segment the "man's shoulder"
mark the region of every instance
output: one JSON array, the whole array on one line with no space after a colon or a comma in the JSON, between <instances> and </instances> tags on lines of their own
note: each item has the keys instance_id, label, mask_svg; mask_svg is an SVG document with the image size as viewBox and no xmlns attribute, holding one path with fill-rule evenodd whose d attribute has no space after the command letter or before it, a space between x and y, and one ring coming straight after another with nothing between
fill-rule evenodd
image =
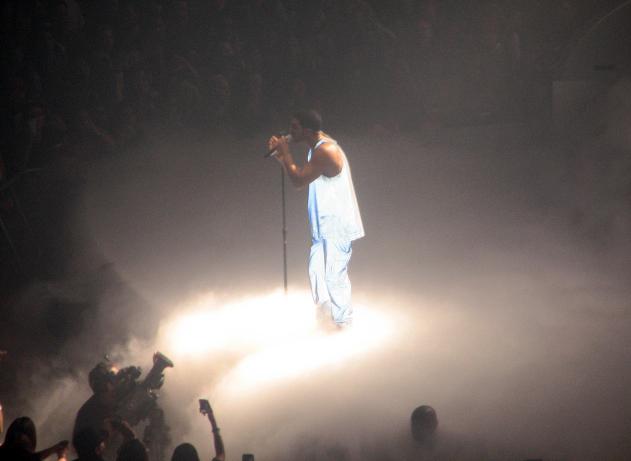
<instances>
[{"instance_id":1,"label":"man's shoulder","mask_svg":"<svg viewBox=\"0 0 631 461\"><path fill-rule=\"evenodd\" d=\"M326 138L322 138L320 143L316 149L314 150L318 151L322 150L323 151L339 151L340 149L338 144L335 140L331 138L325 137Z\"/></svg>"},{"instance_id":2,"label":"man's shoulder","mask_svg":"<svg viewBox=\"0 0 631 461\"><path fill-rule=\"evenodd\" d=\"M88 398L81 406L78 412L79 413L83 413L91 411L96 408L100 406L100 404L99 400L95 394L94 394Z\"/></svg>"},{"instance_id":3,"label":"man's shoulder","mask_svg":"<svg viewBox=\"0 0 631 461\"><path fill-rule=\"evenodd\" d=\"M342 152L340 148L336 142L332 140L327 140L321 144L315 149L313 154L313 158L328 159L337 162L341 158Z\"/></svg>"}]
</instances>

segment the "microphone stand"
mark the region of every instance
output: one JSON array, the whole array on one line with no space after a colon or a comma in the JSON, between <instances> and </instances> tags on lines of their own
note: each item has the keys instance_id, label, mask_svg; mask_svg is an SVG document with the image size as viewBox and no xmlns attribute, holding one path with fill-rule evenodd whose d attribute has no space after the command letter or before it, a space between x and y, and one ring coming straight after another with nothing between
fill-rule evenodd
<instances>
[{"instance_id":1,"label":"microphone stand","mask_svg":"<svg viewBox=\"0 0 631 461\"><path fill-rule=\"evenodd\" d=\"M284 292L286 296L288 289L287 286L287 238L286 215L286 210L285 187L285 175L282 165L280 169L281 177L281 184L282 206L282 227L283 249L283 280Z\"/></svg>"}]
</instances>

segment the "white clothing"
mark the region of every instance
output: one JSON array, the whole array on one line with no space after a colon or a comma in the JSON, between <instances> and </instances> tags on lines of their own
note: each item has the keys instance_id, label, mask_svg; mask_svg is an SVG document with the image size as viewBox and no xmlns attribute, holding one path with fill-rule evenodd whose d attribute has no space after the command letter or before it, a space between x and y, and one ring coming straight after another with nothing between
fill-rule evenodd
<instances>
[{"instance_id":1,"label":"white clothing","mask_svg":"<svg viewBox=\"0 0 631 461\"><path fill-rule=\"evenodd\" d=\"M322 144L326 142L334 143L342 154L343 164L340 173L333 177L320 176L309 184L308 209L312 240L309 262L309 275L314 302L330 316L334 322L341 325L350 323L352 319L351 294L351 285L347 269L352 253L352 241L364 236L364 230L352 180L349 163L343 151L335 141L329 138L323 138L307 153L310 162L313 151Z\"/></svg>"},{"instance_id":2,"label":"white clothing","mask_svg":"<svg viewBox=\"0 0 631 461\"><path fill-rule=\"evenodd\" d=\"M324 138L318 142L308 154L308 161L311 160L312 152L323 143L328 142L335 144L341 153L343 161L342 169L339 174L333 177L329 177L322 175L309 184L308 203L308 212L312 237L313 240L320 240L353 241L364 236L364 230L351 175L350 167L343 151L335 141L329 138Z\"/></svg>"}]
</instances>

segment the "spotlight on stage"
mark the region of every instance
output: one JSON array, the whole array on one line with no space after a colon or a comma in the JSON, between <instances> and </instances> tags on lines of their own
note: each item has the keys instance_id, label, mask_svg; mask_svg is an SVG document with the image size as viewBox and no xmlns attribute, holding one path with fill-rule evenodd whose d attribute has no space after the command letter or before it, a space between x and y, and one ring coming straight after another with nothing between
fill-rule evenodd
<instances>
[{"instance_id":1,"label":"spotlight on stage","mask_svg":"<svg viewBox=\"0 0 631 461\"><path fill-rule=\"evenodd\" d=\"M325 331L318 327L315 318L315 310L309 293L291 292L287 296L280 291L226 302L216 299L212 295L201 297L183 308L183 312L163 325L162 335L168 349L178 363L226 355L235 357L235 362L219 386L243 393L262 385L312 372L356 358L375 348L384 346L394 331L394 319L375 309L360 302L355 304L355 317L352 327L339 331Z\"/></svg>"}]
</instances>

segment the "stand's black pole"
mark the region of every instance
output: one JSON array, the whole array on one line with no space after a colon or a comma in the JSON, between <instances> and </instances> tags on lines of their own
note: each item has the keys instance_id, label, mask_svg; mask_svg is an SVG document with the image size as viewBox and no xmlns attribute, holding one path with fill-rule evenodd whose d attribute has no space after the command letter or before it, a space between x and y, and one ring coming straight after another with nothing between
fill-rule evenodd
<instances>
[{"instance_id":1,"label":"stand's black pole","mask_svg":"<svg viewBox=\"0 0 631 461\"><path fill-rule=\"evenodd\" d=\"M283 248L283 273L284 291L287 295L287 239L286 216L286 211L285 188L285 175L282 167L280 168L281 176L281 183L282 205L282 226Z\"/></svg>"}]
</instances>

